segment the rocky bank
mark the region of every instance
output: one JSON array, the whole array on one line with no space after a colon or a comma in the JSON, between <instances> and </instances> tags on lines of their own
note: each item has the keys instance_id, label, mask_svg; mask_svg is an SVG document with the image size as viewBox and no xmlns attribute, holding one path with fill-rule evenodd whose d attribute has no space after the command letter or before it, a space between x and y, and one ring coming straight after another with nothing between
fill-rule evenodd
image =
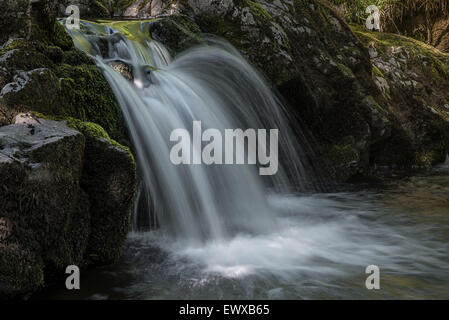
<instances>
[{"instance_id":1,"label":"rocky bank","mask_svg":"<svg viewBox=\"0 0 449 320\"><path fill-rule=\"evenodd\" d=\"M293 127L300 122L314 135L317 154L325 163L331 176L338 181L345 181L357 176L375 175L379 169L406 169L429 166L444 161L449 148L449 90L449 55L419 41L396 34L372 32L355 25L348 25L334 7L326 1L312 0L227 0L223 1L203 0L162 1L165 5L156 5L160 0L134 2L129 8L134 8L133 17L158 17L151 29L152 37L166 45L174 55L200 42L203 33L221 36L229 41L257 68L261 71L290 106ZM174 13L165 10L169 4Z\"/></svg>"},{"instance_id":2,"label":"rocky bank","mask_svg":"<svg viewBox=\"0 0 449 320\"><path fill-rule=\"evenodd\" d=\"M0 132L0 298L26 297L46 284L63 277L66 266L74 264L81 267L116 262L120 256L129 227L136 182L134 158L129 149L112 139L127 142L125 129L120 110L111 91L101 73L87 56L75 48L71 39L60 24L55 19L58 8L58 1L1 1L1 8L7 8L0 13L2 43L0 50Z\"/></svg>"}]
</instances>

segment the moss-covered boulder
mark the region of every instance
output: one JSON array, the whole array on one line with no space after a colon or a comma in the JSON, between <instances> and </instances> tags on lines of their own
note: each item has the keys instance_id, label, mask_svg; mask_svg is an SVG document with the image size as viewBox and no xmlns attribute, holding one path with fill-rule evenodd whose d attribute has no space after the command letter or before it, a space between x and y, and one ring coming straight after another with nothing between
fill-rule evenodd
<instances>
[{"instance_id":1,"label":"moss-covered boulder","mask_svg":"<svg viewBox=\"0 0 449 320\"><path fill-rule=\"evenodd\" d=\"M174 54L196 43L188 40L185 46L179 47L180 39L192 39L206 33L222 36L232 43L248 60L266 76L290 105L290 112L301 119L317 140L316 152L328 165L329 171L336 179L344 181L358 174L370 174L373 168L381 166L409 168L413 166L429 165L441 161L447 152L446 116L447 94L447 67L446 56L419 42L398 36L366 32L362 29L351 30L342 17L326 1L310 0L279 1L251 0L231 0L224 2L201 0L179 1L180 14L159 18L151 29L155 39L161 41ZM183 17L182 26L178 17Z\"/></svg>"},{"instance_id":2,"label":"moss-covered boulder","mask_svg":"<svg viewBox=\"0 0 449 320\"><path fill-rule=\"evenodd\" d=\"M6 51L0 64L5 68L8 77L3 82L11 81L4 85L0 92L0 98L4 110L37 111L48 115L69 116L85 121L91 121L101 124L115 139L123 139L125 135L125 129L122 115L111 89L101 73L92 62L75 49L64 52L56 49L48 50L48 56L28 49L14 49ZM2 119L4 123L11 119L11 115L6 119ZM56 65L55 60L61 62Z\"/></svg>"},{"instance_id":3,"label":"moss-covered boulder","mask_svg":"<svg viewBox=\"0 0 449 320\"><path fill-rule=\"evenodd\" d=\"M150 24L151 37L165 45L172 56L174 56L193 46L201 44L204 42L201 37L201 30L197 24L189 17L183 14L176 14L166 17L160 17Z\"/></svg>"},{"instance_id":4,"label":"moss-covered boulder","mask_svg":"<svg viewBox=\"0 0 449 320\"><path fill-rule=\"evenodd\" d=\"M103 128L94 123L84 122L74 119L69 119L68 125L82 132L86 138L85 161L81 186L88 193L91 206L91 233L87 249L86 256L90 263L101 264L116 262L121 256L123 244L130 227L131 210L136 188L136 169L133 156L129 149L113 141Z\"/></svg>"},{"instance_id":5,"label":"moss-covered boulder","mask_svg":"<svg viewBox=\"0 0 449 320\"><path fill-rule=\"evenodd\" d=\"M343 20L325 2L313 0L278 1L250 0L233 0L222 2L200 0L182 1L182 14L190 17L190 24L196 25L188 30L196 30L198 25L200 33L208 33L223 37L229 41L258 69L264 74L290 105L291 120L300 117L317 139L317 153L329 166L331 174L344 181L354 174L369 171L369 156L371 141L379 138L371 139L372 132L382 132L387 135L391 132L388 121L382 122L383 116L378 114L377 103L373 104L366 98L370 96L375 101L377 90L371 78L371 66L368 53ZM358 154L354 157L341 157L334 159L337 150L349 135L354 141L352 148ZM172 41L159 35L154 37L162 42L170 48L175 47ZM351 167L344 175L336 172L342 167ZM170 20L172 16L160 18ZM298 124L292 120L293 127ZM374 113L376 119L371 118Z\"/></svg>"},{"instance_id":6,"label":"moss-covered boulder","mask_svg":"<svg viewBox=\"0 0 449 320\"><path fill-rule=\"evenodd\" d=\"M0 218L3 222L3 230L0 242L0 296L11 297L32 292L44 284L44 273L49 277L53 277L71 264L81 265L90 230L89 209L89 201L79 182L82 175L85 139L83 135L61 123L19 115L15 124L0 128L0 175L1 179L0 196L1 205Z\"/></svg>"},{"instance_id":7,"label":"moss-covered boulder","mask_svg":"<svg viewBox=\"0 0 449 320\"><path fill-rule=\"evenodd\" d=\"M133 196L135 191L135 168L133 156L128 149L111 140L106 132L100 126L70 118L66 121L56 121L42 118L29 114L19 114L15 119L14 124L0 128L0 175L2 182L0 189L0 200L2 204L0 214L0 297L27 296L53 279L63 276L65 268L72 264L80 266L111 263L119 258L129 227Z\"/></svg>"},{"instance_id":8,"label":"moss-covered boulder","mask_svg":"<svg viewBox=\"0 0 449 320\"><path fill-rule=\"evenodd\" d=\"M72 117L85 121L90 121L100 124L115 140L126 141L126 133L122 115L113 93L102 74L93 61L82 52L75 48L72 40L62 25L54 20L50 21L43 17L51 6L47 7L43 1L40 6L33 4L28 20L32 27L30 33L24 38L10 37L0 48L0 114L0 124L4 125L10 123L17 112L36 111L49 115Z\"/></svg>"},{"instance_id":9,"label":"moss-covered boulder","mask_svg":"<svg viewBox=\"0 0 449 320\"><path fill-rule=\"evenodd\" d=\"M389 118L394 127L390 138L376 143L372 146L371 162L378 165L411 166L428 166L444 161L449 150L449 55L441 52L432 47L414 39L394 34L371 32L361 27L353 26L355 33L368 48L373 68L372 77L374 82L383 96L383 110Z\"/></svg>"}]
</instances>

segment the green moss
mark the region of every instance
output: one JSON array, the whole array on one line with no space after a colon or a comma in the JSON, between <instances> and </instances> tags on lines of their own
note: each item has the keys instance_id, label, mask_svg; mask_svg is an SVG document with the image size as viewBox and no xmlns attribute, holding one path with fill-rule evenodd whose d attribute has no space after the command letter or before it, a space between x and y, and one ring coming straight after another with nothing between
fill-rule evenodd
<instances>
[{"instance_id":1,"label":"green moss","mask_svg":"<svg viewBox=\"0 0 449 320\"><path fill-rule=\"evenodd\" d=\"M67 120L67 125L70 127L79 131L85 135L90 137L97 138L101 138L105 139L110 140L110 138L106 131L99 125L92 122L87 122L72 118L68 117L70 118L65 119Z\"/></svg>"},{"instance_id":2,"label":"green moss","mask_svg":"<svg viewBox=\"0 0 449 320\"><path fill-rule=\"evenodd\" d=\"M2 65L8 69L15 70L34 71L28 73L29 80L22 89L16 92L11 91L3 97L2 109L9 110L35 110L45 114L77 118L83 121L90 121L100 124L114 139L126 141L126 135L123 117L114 95L106 80L90 58L74 47L72 40L61 24L55 22L50 26L51 30L39 31L39 26L35 27L35 37L30 41L19 39L9 42L2 50L13 51L2 61Z\"/></svg>"},{"instance_id":3,"label":"green moss","mask_svg":"<svg viewBox=\"0 0 449 320\"><path fill-rule=\"evenodd\" d=\"M349 78L354 79L355 79L355 76L351 69L345 65L337 62L335 62L338 68L342 74Z\"/></svg>"},{"instance_id":4,"label":"green moss","mask_svg":"<svg viewBox=\"0 0 449 320\"><path fill-rule=\"evenodd\" d=\"M54 45L59 47L63 50L70 50L75 47L74 46L72 39L66 31L63 25L57 22L56 21L53 25L53 29L50 33L50 40Z\"/></svg>"},{"instance_id":5,"label":"green moss","mask_svg":"<svg viewBox=\"0 0 449 320\"><path fill-rule=\"evenodd\" d=\"M127 152L132 162L134 163L134 157L132 153L129 148L120 144L114 140L110 138L107 132L99 125L95 123L83 121L69 117L65 119L67 121L67 125L72 128L84 134L88 138L97 138L105 140L110 144L122 149Z\"/></svg>"},{"instance_id":6,"label":"green moss","mask_svg":"<svg viewBox=\"0 0 449 320\"><path fill-rule=\"evenodd\" d=\"M136 0L117 0L113 5L114 10L124 11L127 8L132 5L135 1Z\"/></svg>"},{"instance_id":7,"label":"green moss","mask_svg":"<svg viewBox=\"0 0 449 320\"><path fill-rule=\"evenodd\" d=\"M91 121L100 125L113 137L117 139L122 139L125 135L125 131L123 118L115 97L106 80L96 66L92 65L87 65L71 66L63 63L54 70L60 81L60 91L62 103L60 107L59 115L70 116L85 121Z\"/></svg>"},{"instance_id":8,"label":"green moss","mask_svg":"<svg viewBox=\"0 0 449 320\"><path fill-rule=\"evenodd\" d=\"M74 66L78 66L84 64L92 65L94 64L93 60L81 51L75 48L72 50L63 52L62 62L66 64Z\"/></svg>"},{"instance_id":9,"label":"green moss","mask_svg":"<svg viewBox=\"0 0 449 320\"><path fill-rule=\"evenodd\" d=\"M101 139L106 141L110 144L119 148L127 152L133 164L135 163L133 155L131 151L128 147L122 145L116 141L110 138L109 134L105 130L104 128L97 124L92 122L79 120L72 117L49 115L34 111L30 111L32 115L39 118L48 119L56 121L66 121L67 126L80 132L88 139Z\"/></svg>"},{"instance_id":10,"label":"green moss","mask_svg":"<svg viewBox=\"0 0 449 320\"><path fill-rule=\"evenodd\" d=\"M46 56L50 58L54 63L61 63L63 60L63 52L61 48L57 46L50 46L52 45L45 47L45 52Z\"/></svg>"},{"instance_id":11,"label":"green moss","mask_svg":"<svg viewBox=\"0 0 449 320\"><path fill-rule=\"evenodd\" d=\"M423 166L430 166L435 163L436 154L434 150L424 150L426 151L421 151L416 153L415 156L415 161L416 165Z\"/></svg>"},{"instance_id":12,"label":"green moss","mask_svg":"<svg viewBox=\"0 0 449 320\"><path fill-rule=\"evenodd\" d=\"M92 1L91 2L90 7L89 16L97 18L104 18L111 17L112 15L108 8L108 6L107 1L94 0Z\"/></svg>"},{"instance_id":13,"label":"green moss","mask_svg":"<svg viewBox=\"0 0 449 320\"><path fill-rule=\"evenodd\" d=\"M178 14L167 17L158 18L151 24L151 36L165 45L173 56L187 49L192 46L205 43L201 37L200 38L201 31L198 25L190 18L184 15Z\"/></svg>"},{"instance_id":14,"label":"green moss","mask_svg":"<svg viewBox=\"0 0 449 320\"><path fill-rule=\"evenodd\" d=\"M27 49L28 47L28 42L24 39L13 39L5 44L0 50L0 56L7 52L8 51L15 49Z\"/></svg>"},{"instance_id":15,"label":"green moss","mask_svg":"<svg viewBox=\"0 0 449 320\"><path fill-rule=\"evenodd\" d=\"M370 95L365 97L365 100L367 100L368 104L375 107L376 109L382 113L387 114L388 112L375 100L373 96Z\"/></svg>"},{"instance_id":16,"label":"green moss","mask_svg":"<svg viewBox=\"0 0 449 320\"><path fill-rule=\"evenodd\" d=\"M245 2L249 7L252 13L257 16L264 19L268 20L272 20L273 19L271 15L258 3L250 0L245 0Z\"/></svg>"},{"instance_id":17,"label":"green moss","mask_svg":"<svg viewBox=\"0 0 449 320\"><path fill-rule=\"evenodd\" d=\"M195 16L195 21L201 29L202 31L224 37L232 44L239 49L241 48L243 39L247 38L247 32L243 31L237 24L225 18L209 13L202 13Z\"/></svg>"},{"instance_id":18,"label":"green moss","mask_svg":"<svg viewBox=\"0 0 449 320\"><path fill-rule=\"evenodd\" d=\"M384 78L385 78L385 76L379 68L373 64L372 67L372 72L374 76L378 76Z\"/></svg>"},{"instance_id":19,"label":"green moss","mask_svg":"<svg viewBox=\"0 0 449 320\"><path fill-rule=\"evenodd\" d=\"M405 46L411 48L415 55L419 54L430 55L434 57L449 57L449 54L446 54L425 43L415 39L406 37L401 35L389 33L385 33L373 32L362 26L356 25L349 25L355 34L363 44L367 47L372 44L379 50L383 53L392 47L398 47Z\"/></svg>"}]
</instances>

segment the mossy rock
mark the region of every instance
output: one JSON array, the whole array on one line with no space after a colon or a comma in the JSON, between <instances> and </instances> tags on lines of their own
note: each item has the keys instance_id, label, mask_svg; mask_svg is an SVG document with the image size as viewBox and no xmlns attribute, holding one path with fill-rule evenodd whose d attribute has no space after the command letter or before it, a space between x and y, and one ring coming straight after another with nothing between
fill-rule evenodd
<instances>
[{"instance_id":1,"label":"mossy rock","mask_svg":"<svg viewBox=\"0 0 449 320\"><path fill-rule=\"evenodd\" d=\"M85 64L90 65L94 64L93 63L92 59L90 58L83 52L78 49L74 48L74 49L68 51L64 51L63 54L62 62L69 65L73 66L77 66Z\"/></svg>"},{"instance_id":2,"label":"mossy rock","mask_svg":"<svg viewBox=\"0 0 449 320\"><path fill-rule=\"evenodd\" d=\"M35 292L44 285L44 265L41 259L37 258L31 251L23 247L17 243L3 243L0 246L0 297L6 299L16 298L18 295L23 298L29 297L31 293ZM0 221L6 219L0 217Z\"/></svg>"},{"instance_id":3,"label":"mossy rock","mask_svg":"<svg viewBox=\"0 0 449 320\"><path fill-rule=\"evenodd\" d=\"M55 73L60 80L61 100L62 111L58 112L46 112L46 110L40 110L42 113L49 114L69 116L85 121L89 121L100 124L114 139L123 139L125 136L125 130L123 117L114 95L105 78L95 65L82 65L74 66L63 64L55 68Z\"/></svg>"},{"instance_id":4,"label":"mossy rock","mask_svg":"<svg viewBox=\"0 0 449 320\"><path fill-rule=\"evenodd\" d=\"M201 30L199 28L190 18L184 15L173 15L169 17L162 17L151 23L150 28L152 38L159 41L167 47L171 55L175 55L183 51L192 46L204 43L200 37Z\"/></svg>"},{"instance_id":5,"label":"mossy rock","mask_svg":"<svg viewBox=\"0 0 449 320\"><path fill-rule=\"evenodd\" d=\"M129 231L133 204L136 188L135 164L133 155L128 148L122 146L110 139L106 132L96 125L91 123L78 123L74 125L86 135L85 165L83 178L81 182L82 187L89 195L91 206L91 218L92 232L89 240L86 257L91 264L107 264L117 262L121 255L124 242Z\"/></svg>"},{"instance_id":6,"label":"mossy rock","mask_svg":"<svg viewBox=\"0 0 449 320\"><path fill-rule=\"evenodd\" d=\"M116 262L121 256L123 245L130 228L131 210L136 189L136 168L133 156L129 148L123 146L111 139L102 127L94 123L81 121L70 117L67 121L68 126L76 129L83 133L86 138L85 163L81 184L84 190L88 193L91 206L91 233L87 250L86 257L91 264L107 264Z\"/></svg>"},{"instance_id":7,"label":"mossy rock","mask_svg":"<svg viewBox=\"0 0 449 320\"><path fill-rule=\"evenodd\" d=\"M22 122L22 116L19 123L0 128L2 143L0 174L2 181L2 187L0 191L0 199L3 204L0 219L4 219L10 227L0 246L1 257L9 260L1 262L0 275L11 279L1 283L7 287L0 289L0 295L17 295L29 293L39 288L43 283L44 277L49 280L61 274L67 265L74 264L78 265L82 262L90 229L89 210L89 202L87 196L78 184L82 174L84 145L85 141L84 136L62 124L44 119L38 121L26 116L26 122ZM13 273L7 263L16 263L17 271ZM12 279L18 283L11 284Z\"/></svg>"},{"instance_id":8,"label":"mossy rock","mask_svg":"<svg viewBox=\"0 0 449 320\"><path fill-rule=\"evenodd\" d=\"M379 111L386 115L394 127L389 141L385 141L375 144L372 149L371 159L374 163L386 166L405 168L416 166L430 166L444 161L449 150L447 139L449 132L449 115L444 106L449 104L449 54L445 54L426 44L414 39L395 34L372 32L360 26L351 26L355 33L359 38L372 52L373 77L388 107L378 107Z\"/></svg>"},{"instance_id":9,"label":"mossy rock","mask_svg":"<svg viewBox=\"0 0 449 320\"><path fill-rule=\"evenodd\" d=\"M33 113L35 117L50 119L67 122L67 126L82 133L86 139L84 153L84 166L81 181L81 186L88 194L90 205L90 218L91 232L88 246L85 256L87 263L101 265L116 262L121 255L123 245L130 226L131 210L136 189L136 168L134 157L129 148L121 145L109 137L108 133L100 125L90 122L86 122L70 117L66 118L62 117L47 116L37 113Z\"/></svg>"}]
</instances>

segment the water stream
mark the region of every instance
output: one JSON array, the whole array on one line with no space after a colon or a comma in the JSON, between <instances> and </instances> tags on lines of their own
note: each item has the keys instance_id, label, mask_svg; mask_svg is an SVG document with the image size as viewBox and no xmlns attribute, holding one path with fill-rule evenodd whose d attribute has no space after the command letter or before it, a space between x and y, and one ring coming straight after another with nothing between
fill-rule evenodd
<instances>
[{"instance_id":1,"label":"water stream","mask_svg":"<svg viewBox=\"0 0 449 320\"><path fill-rule=\"evenodd\" d=\"M230 299L261 298L283 299L313 298L449 298L449 293L449 172L447 165L432 173L396 182L380 189L371 186L361 191L330 193L319 192L320 177L312 162L303 155L312 151L299 128L289 128L287 110L259 74L227 43L219 39L205 38L204 44L172 58L161 44L149 37L152 22L115 22L104 24L84 22L81 31L71 30L76 45L94 57L119 101L130 132L143 184L141 193L148 192L153 216L160 228L143 232L137 229L129 234L122 259L117 265L89 271L83 278L84 289L74 293L55 286L47 290L42 297L105 299L226 298ZM193 165L175 166L169 160L170 132L177 128L191 129L193 120L201 120L204 128L252 128L279 129L280 166L278 174L268 177L259 177L256 165ZM381 271L381 290L366 290L365 285L367 265L378 265ZM108 65L112 61L121 61L132 67L133 81L128 80Z\"/></svg>"}]
</instances>

